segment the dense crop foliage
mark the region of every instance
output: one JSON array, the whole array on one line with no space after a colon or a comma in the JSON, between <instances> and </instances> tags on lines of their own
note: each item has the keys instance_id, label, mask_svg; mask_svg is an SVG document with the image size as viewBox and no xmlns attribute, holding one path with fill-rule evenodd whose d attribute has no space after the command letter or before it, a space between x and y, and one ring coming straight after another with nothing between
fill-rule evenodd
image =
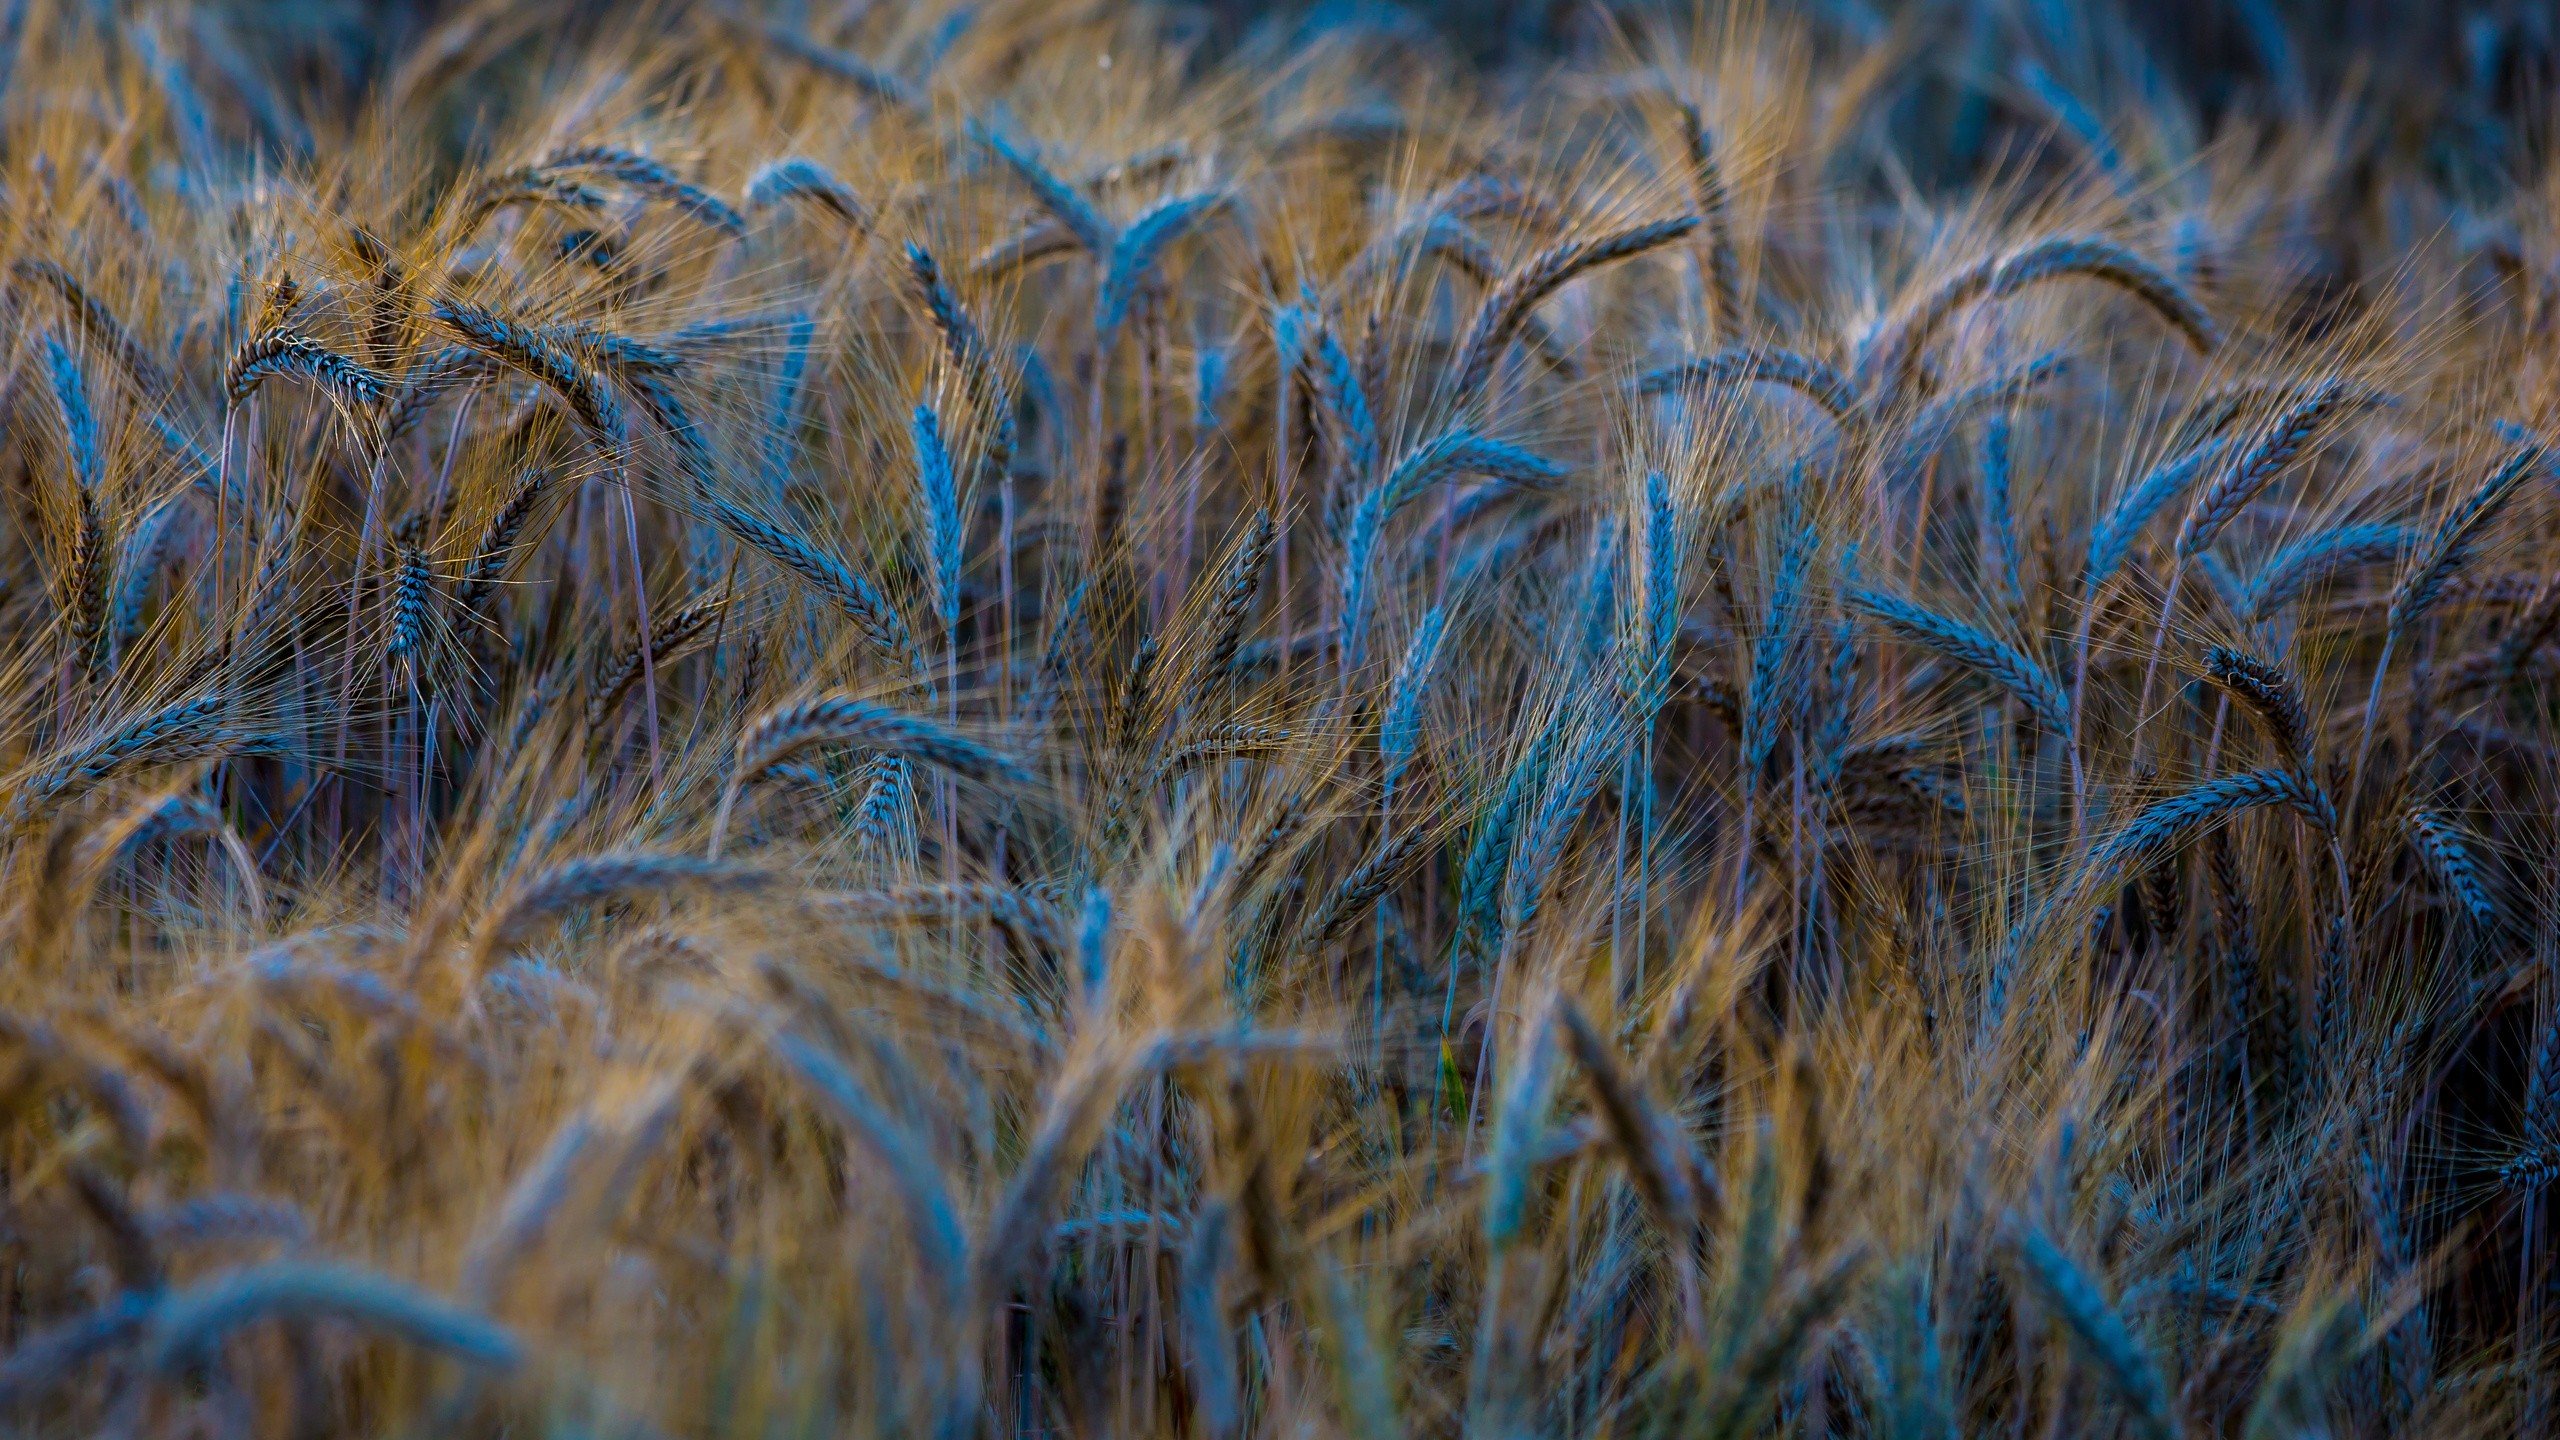
<instances>
[{"instance_id":1,"label":"dense crop foliage","mask_svg":"<svg viewBox=\"0 0 2560 1440\"><path fill-rule=\"evenodd\" d=\"M2321 31L2254 0L2178 50L2108 8L1993 4L1732 15L1594 8L1447 41L1395 12L986 5L141 7L3 5L0 431L0 1416L26 1435L2217 1435L2541 1434L2554 1422L2560 1156L2560 226L2534 160L2551 37L2531 6Z\"/></svg>"}]
</instances>

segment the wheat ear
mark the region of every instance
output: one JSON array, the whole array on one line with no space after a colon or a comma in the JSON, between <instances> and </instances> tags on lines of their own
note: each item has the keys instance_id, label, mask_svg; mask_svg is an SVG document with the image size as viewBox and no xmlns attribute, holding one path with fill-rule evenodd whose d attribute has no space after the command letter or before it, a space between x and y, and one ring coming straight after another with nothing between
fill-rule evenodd
<instances>
[{"instance_id":1,"label":"wheat ear","mask_svg":"<svg viewBox=\"0 0 2560 1440\"><path fill-rule=\"evenodd\" d=\"M1740 295L1740 265L1733 239L1730 200L1714 142L1697 105L1685 101L1678 105L1690 188L1701 223L1706 288L1714 334L1730 341L1740 340L1748 326Z\"/></svg>"},{"instance_id":2,"label":"wheat ear","mask_svg":"<svg viewBox=\"0 0 2560 1440\"><path fill-rule=\"evenodd\" d=\"M1844 594L1844 603L1901 639L1984 676L2024 704L2042 725L2060 735L2069 732L2070 712L2065 693L2044 667L2011 645L1981 629L1873 589L1853 588Z\"/></svg>"},{"instance_id":3,"label":"wheat ear","mask_svg":"<svg viewBox=\"0 0 2560 1440\"><path fill-rule=\"evenodd\" d=\"M1118 231L1080 191L1051 171L1036 156L990 126L972 118L965 127L970 138L991 152L1029 188L1042 206L1071 233L1088 253L1098 258L1111 257L1118 241Z\"/></svg>"},{"instance_id":4,"label":"wheat ear","mask_svg":"<svg viewBox=\"0 0 2560 1440\"><path fill-rule=\"evenodd\" d=\"M922 89L897 75L845 51L812 41L786 26L772 21L750 21L739 15L735 21L765 46L813 71L846 86L869 99L919 119L931 116L932 105Z\"/></svg>"},{"instance_id":5,"label":"wheat ear","mask_svg":"<svg viewBox=\"0 0 2560 1440\"><path fill-rule=\"evenodd\" d=\"M871 232L877 217L858 195L819 163L797 155L768 162L751 175L741 195L749 210L763 210L795 199L822 209L860 236Z\"/></svg>"},{"instance_id":6,"label":"wheat ear","mask_svg":"<svg viewBox=\"0 0 2560 1440\"><path fill-rule=\"evenodd\" d=\"M554 153L535 168L543 174L577 171L601 175L631 188L665 200L695 220L733 236L742 236L747 229L744 220L723 200L700 187L681 180L659 162L629 150L606 146L585 146Z\"/></svg>"},{"instance_id":7,"label":"wheat ear","mask_svg":"<svg viewBox=\"0 0 2560 1440\"><path fill-rule=\"evenodd\" d=\"M644 645L657 664L669 664L682 657L694 643L705 637L727 609L727 595L713 595L699 598L659 621L649 635L620 650L598 673L592 685L585 719L590 730L600 727L620 705L642 674Z\"/></svg>"},{"instance_id":8,"label":"wheat ear","mask_svg":"<svg viewBox=\"0 0 2560 1440\"><path fill-rule=\"evenodd\" d=\"M2264 564L2246 586L2236 607L2240 619L2254 623L2271 618L2314 588L2354 569L2394 558L2409 550L2415 536L2403 527L2382 525L2342 526L2310 536L2285 548Z\"/></svg>"},{"instance_id":9,"label":"wheat ear","mask_svg":"<svg viewBox=\"0 0 2560 1440\"><path fill-rule=\"evenodd\" d=\"M2350 830L2361 791L2363 770L2378 717L2383 686L2397 639L2442 598L2447 582L2466 560L2471 543L2529 477L2549 471L2549 448L2536 436L2518 445L2482 482L2449 512L2408 561L2391 596L2382 648L2373 674L2345 797Z\"/></svg>"},{"instance_id":10,"label":"wheat ear","mask_svg":"<svg viewBox=\"0 0 2560 1440\"><path fill-rule=\"evenodd\" d=\"M2216 645L2207 650L2204 661L2206 678L2241 701L2288 764L2309 775L2312 758L2312 727L2296 680L2278 665L2234 648Z\"/></svg>"},{"instance_id":11,"label":"wheat ear","mask_svg":"<svg viewBox=\"0 0 2560 1440\"><path fill-rule=\"evenodd\" d=\"M2482 868L2473 851L2476 840L2450 819L2426 807L2411 806L2402 811L2401 828L2445 890L2453 896L2471 923L2486 930L2497 920L2497 908L2483 877Z\"/></svg>"},{"instance_id":12,"label":"wheat ear","mask_svg":"<svg viewBox=\"0 0 2560 1440\"><path fill-rule=\"evenodd\" d=\"M523 1347L509 1330L482 1314L451 1304L384 1275L330 1265L296 1261L280 1261L214 1274L170 1296L152 1316L145 1345L146 1358L153 1369L169 1374L199 1359L240 1328L266 1320L329 1319L352 1323L410 1344L498 1370L511 1369L522 1360Z\"/></svg>"},{"instance_id":13,"label":"wheat ear","mask_svg":"<svg viewBox=\"0 0 2560 1440\"><path fill-rule=\"evenodd\" d=\"M2016 1223L2014 1245L2022 1274L2043 1304L2062 1321L2076 1348L2095 1365L2148 1440L2177 1440L2178 1427L2172 1413L2169 1394L2155 1364L2085 1272L2038 1227Z\"/></svg>"},{"instance_id":14,"label":"wheat ear","mask_svg":"<svg viewBox=\"0 0 2560 1440\"><path fill-rule=\"evenodd\" d=\"M143 395L156 400L167 395L174 383L165 369L111 311L61 265L43 259L23 258L12 263L11 272L15 280L35 282L56 294L91 347L108 355Z\"/></svg>"},{"instance_id":15,"label":"wheat ear","mask_svg":"<svg viewBox=\"0 0 2560 1440\"><path fill-rule=\"evenodd\" d=\"M1733 347L1648 372L1637 381L1640 394L1668 394L1721 385L1766 384L1795 390L1845 426L1858 418L1860 401L1852 383L1834 367L1798 352L1765 347Z\"/></svg>"},{"instance_id":16,"label":"wheat ear","mask_svg":"<svg viewBox=\"0 0 2560 1440\"><path fill-rule=\"evenodd\" d=\"M468 346L524 372L559 396L608 453L618 457L629 433L620 408L602 382L570 352L540 332L508 321L481 307L455 300L439 299L430 304L430 313Z\"/></svg>"},{"instance_id":17,"label":"wheat ear","mask_svg":"<svg viewBox=\"0 0 2560 1440\"><path fill-rule=\"evenodd\" d=\"M757 549L798 576L852 619L865 638L883 655L901 664L909 675L920 679L927 674L926 663L903 619L871 585L838 560L720 496L707 498L713 520L740 541Z\"/></svg>"},{"instance_id":18,"label":"wheat ear","mask_svg":"<svg viewBox=\"0 0 2560 1440\"><path fill-rule=\"evenodd\" d=\"M973 780L1029 788L1032 776L1016 761L963 736L936 721L847 696L832 694L784 706L756 718L741 732L736 759L714 819L710 855L718 856L738 791L764 770L798 752L819 745L857 745L943 768Z\"/></svg>"},{"instance_id":19,"label":"wheat ear","mask_svg":"<svg viewBox=\"0 0 2560 1440\"><path fill-rule=\"evenodd\" d=\"M40 766L25 772L8 787L11 793L0 834L15 834L46 804L72 798L98 782L148 764L178 763L250 745L255 742L225 725L223 696L206 694L152 711L94 739L59 750Z\"/></svg>"},{"instance_id":20,"label":"wheat ear","mask_svg":"<svg viewBox=\"0 0 2560 1440\"><path fill-rule=\"evenodd\" d=\"M1200 226L1227 211L1235 202L1233 195L1223 190L1170 198L1147 210L1115 237L1096 302L1095 325L1098 347L1107 351L1165 251Z\"/></svg>"},{"instance_id":21,"label":"wheat ear","mask_svg":"<svg viewBox=\"0 0 2560 1440\"><path fill-rule=\"evenodd\" d=\"M261 333L233 353L225 369L224 390L228 403L236 407L250 397L268 377L282 375L304 377L344 410L359 411L376 403L391 393L394 384L388 375L343 357L288 327L278 326Z\"/></svg>"},{"instance_id":22,"label":"wheat ear","mask_svg":"<svg viewBox=\"0 0 2560 1440\"><path fill-rule=\"evenodd\" d=\"M1492 375L1495 365L1531 310L1565 284L1595 268L1640 255L1681 239L1697 227L1695 216L1636 225L1589 239L1562 243L1538 254L1487 291L1449 366L1453 403L1462 406L1471 403Z\"/></svg>"},{"instance_id":23,"label":"wheat ear","mask_svg":"<svg viewBox=\"0 0 2560 1440\"><path fill-rule=\"evenodd\" d=\"M543 871L521 885L483 921L473 952L480 963L548 920L576 907L638 894L659 894L687 890L743 894L770 887L781 879L771 871L687 855L638 851L617 851L570 860Z\"/></svg>"}]
</instances>

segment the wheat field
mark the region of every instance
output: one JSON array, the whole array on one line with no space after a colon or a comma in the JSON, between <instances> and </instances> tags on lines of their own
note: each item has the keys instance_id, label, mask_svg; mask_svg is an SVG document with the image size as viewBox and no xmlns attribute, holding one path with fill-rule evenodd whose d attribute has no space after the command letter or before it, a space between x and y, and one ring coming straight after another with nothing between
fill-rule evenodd
<instances>
[{"instance_id":1,"label":"wheat field","mask_svg":"<svg viewBox=\"0 0 2560 1440\"><path fill-rule=\"evenodd\" d=\"M0 1426L36 1437L1596 1436L2533 1436L2560 1419L2560 191L2543 171L2555 37L2539 6L2175 5L2209 32L2173 54L2136 6L1991 3L1435 8L1067 4L11 3L1 6L0 867Z\"/></svg>"}]
</instances>

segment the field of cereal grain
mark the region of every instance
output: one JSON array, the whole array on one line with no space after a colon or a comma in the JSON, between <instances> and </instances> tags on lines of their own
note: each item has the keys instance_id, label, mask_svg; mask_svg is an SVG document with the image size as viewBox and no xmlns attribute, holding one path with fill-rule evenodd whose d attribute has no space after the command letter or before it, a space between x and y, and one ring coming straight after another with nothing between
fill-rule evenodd
<instances>
[{"instance_id":1,"label":"field of cereal grain","mask_svg":"<svg viewBox=\"0 0 2560 1440\"><path fill-rule=\"evenodd\" d=\"M1805 1437L2493 1437L2560 1422L2560 434L2560 23L2537 4L1982 0L1540 4L706 3L5 0L0 40L0 1433L38 1437Z\"/></svg>"}]
</instances>

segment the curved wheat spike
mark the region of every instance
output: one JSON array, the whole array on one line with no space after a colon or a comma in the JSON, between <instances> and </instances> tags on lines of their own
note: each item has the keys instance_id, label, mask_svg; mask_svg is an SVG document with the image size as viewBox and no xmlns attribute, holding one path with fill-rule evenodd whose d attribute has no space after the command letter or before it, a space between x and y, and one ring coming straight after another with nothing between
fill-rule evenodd
<instances>
[{"instance_id":1,"label":"curved wheat spike","mask_svg":"<svg viewBox=\"0 0 2560 1440\"><path fill-rule=\"evenodd\" d=\"M902 617L876 589L837 559L721 497L709 498L711 518L722 528L797 575L851 618L864 636L882 654L898 662L908 675L920 679L928 673L926 663Z\"/></svg>"},{"instance_id":2,"label":"curved wheat spike","mask_svg":"<svg viewBox=\"0 0 2560 1440\"><path fill-rule=\"evenodd\" d=\"M286 325L277 325L234 351L223 371L223 397L232 405L240 405L274 374L290 374L305 379L345 410L363 410L392 393L392 377L352 360Z\"/></svg>"},{"instance_id":3,"label":"curved wheat spike","mask_svg":"<svg viewBox=\"0 0 2560 1440\"><path fill-rule=\"evenodd\" d=\"M2219 344L2220 332L2203 305L2170 276L2120 244L2097 237L2059 236L2033 242L2000 256L1987 258L1959 269L1923 295L1908 317L1879 338L1874 369L1885 402L1913 393L1922 357L1957 310L1977 301L2010 297L2036 284L2064 277L2084 277L2114 286L2142 301L2200 352L2209 353Z\"/></svg>"},{"instance_id":4,"label":"curved wheat spike","mask_svg":"<svg viewBox=\"0 0 2560 1440\"><path fill-rule=\"evenodd\" d=\"M1114 237L1096 304L1095 329L1101 348L1108 349L1111 337L1116 336L1165 250L1235 204L1235 197L1227 191L1215 191L1166 199L1142 214Z\"/></svg>"},{"instance_id":5,"label":"curved wheat spike","mask_svg":"<svg viewBox=\"0 0 2560 1440\"><path fill-rule=\"evenodd\" d=\"M817 697L766 712L748 724L739 737L737 757L715 814L709 854L718 857L738 792L761 772L803 750L822 745L854 745L937 766L976 781L1027 789L1035 782L1021 763L957 733L938 721L843 695Z\"/></svg>"},{"instance_id":6,"label":"curved wheat spike","mask_svg":"<svg viewBox=\"0 0 2560 1440\"><path fill-rule=\"evenodd\" d=\"M556 175L565 171L600 175L641 192L668 201L697 221L732 236L743 236L747 227L742 217L718 196L681 179L661 163L639 153L617 147L594 145L578 147L553 153L533 168L537 174Z\"/></svg>"},{"instance_id":7,"label":"curved wheat spike","mask_svg":"<svg viewBox=\"0 0 2560 1440\"><path fill-rule=\"evenodd\" d=\"M921 119L931 115L931 101L919 87L897 75L848 52L807 39L783 24L732 16L735 26L753 39L814 72L907 115Z\"/></svg>"},{"instance_id":8,"label":"curved wheat spike","mask_svg":"<svg viewBox=\"0 0 2560 1440\"><path fill-rule=\"evenodd\" d=\"M791 156L768 162L753 172L742 192L743 202L749 210L763 210L796 200L823 210L859 235L870 233L877 221L873 210L851 189L820 164L805 157Z\"/></svg>"},{"instance_id":9,"label":"curved wheat spike","mask_svg":"<svg viewBox=\"0 0 2560 1440\"><path fill-rule=\"evenodd\" d=\"M49 290L60 300L89 344L109 356L143 395L155 399L167 395L174 384L166 369L116 317L111 310L59 264L42 259L22 258L12 263L11 274L16 280L36 283Z\"/></svg>"},{"instance_id":10,"label":"curved wheat spike","mask_svg":"<svg viewBox=\"0 0 2560 1440\"><path fill-rule=\"evenodd\" d=\"M1730 201L1714 141L1696 104L1684 100L1678 104L1690 188L1701 222L1710 317L1715 335L1738 342L1749 327L1740 296L1740 266L1733 239Z\"/></svg>"},{"instance_id":11,"label":"curved wheat spike","mask_svg":"<svg viewBox=\"0 0 2560 1440\"><path fill-rule=\"evenodd\" d=\"M1722 385L1767 384L1792 389L1813 402L1845 427L1857 422L1861 405L1854 387L1843 374L1822 361L1792 351L1762 347L1735 347L1648 372L1637 381L1640 394L1669 394Z\"/></svg>"},{"instance_id":12,"label":"curved wheat spike","mask_svg":"<svg viewBox=\"0 0 2560 1440\"><path fill-rule=\"evenodd\" d=\"M973 118L967 122L966 132L972 140L992 153L1021 180L1050 215L1070 232L1088 253L1101 260L1111 256L1119 244L1119 232L1083 194L1046 167L1034 154L989 125Z\"/></svg>"},{"instance_id":13,"label":"curved wheat spike","mask_svg":"<svg viewBox=\"0 0 2560 1440\"><path fill-rule=\"evenodd\" d=\"M452 1304L383 1275L313 1262L280 1261L212 1274L169 1296L151 1316L144 1345L147 1364L170 1375L197 1361L242 1327L268 1319L332 1319L497 1370L513 1369L522 1359L523 1348L510 1331L484 1315Z\"/></svg>"},{"instance_id":14,"label":"curved wheat spike","mask_svg":"<svg viewBox=\"0 0 2560 1440\"><path fill-rule=\"evenodd\" d=\"M1640 224L1581 241L1564 242L1537 254L1487 291L1449 366L1453 403L1462 407L1471 403L1491 376L1494 366L1531 311L1565 284L1593 269L1643 254L1678 240L1697 228L1697 218L1686 216L1670 220Z\"/></svg>"},{"instance_id":15,"label":"curved wheat spike","mask_svg":"<svg viewBox=\"0 0 2560 1440\"><path fill-rule=\"evenodd\" d=\"M2550 471L2550 448L2538 437L2528 435L2499 465L2449 511L2407 562L2390 598L2381 653L2376 662L2346 792L2346 808L2351 829L2361 791L2363 770L2380 709L2381 694L2396 643L2405 630L2442 599L2447 583L2464 562L2472 539L2500 513L2526 480Z\"/></svg>"},{"instance_id":16,"label":"curved wheat spike","mask_svg":"<svg viewBox=\"0 0 2560 1440\"><path fill-rule=\"evenodd\" d=\"M621 851L579 858L556 865L519 885L483 921L473 945L472 973L477 974L498 951L570 909L635 895L661 895L673 892L750 893L776 885L782 877L768 870L689 855L642 851Z\"/></svg>"}]
</instances>

